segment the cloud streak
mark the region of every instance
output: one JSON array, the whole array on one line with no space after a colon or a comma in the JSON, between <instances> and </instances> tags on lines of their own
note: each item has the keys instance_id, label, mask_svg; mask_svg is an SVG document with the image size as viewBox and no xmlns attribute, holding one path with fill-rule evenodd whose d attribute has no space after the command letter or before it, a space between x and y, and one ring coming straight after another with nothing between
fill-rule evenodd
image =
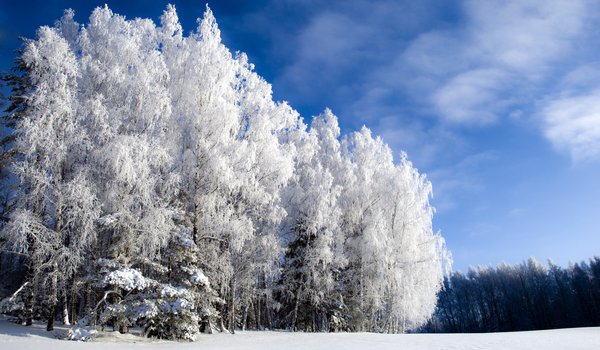
<instances>
[{"instance_id":1,"label":"cloud streak","mask_svg":"<svg viewBox=\"0 0 600 350\"><path fill-rule=\"evenodd\" d=\"M272 77L276 94L286 99L306 117L319 113L321 108L331 107L338 116L345 132L358 129L365 124L382 136L395 152L406 150L414 164L429 175L433 182L436 195L433 202L442 211L460 210L457 201L495 191L486 187L490 169L500 169L521 151L506 145L515 130L534 137L576 162L600 160L600 135L597 131L600 109L593 101L599 99L600 62L596 62L596 51L588 49L595 41L594 19L598 13L598 4L587 0L557 1L509 0L503 1L466 1L459 3L440 1L404 2L400 1L300 2L271 1L268 10L246 15L242 24L263 34L271 27L270 35L260 39L270 43L268 50L277 67ZM472 164L466 169L462 164L482 154L497 155ZM266 62L257 62L258 72ZM503 140L492 140L502 134Z\"/></svg>"},{"instance_id":2,"label":"cloud streak","mask_svg":"<svg viewBox=\"0 0 600 350\"><path fill-rule=\"evenodd\" d=\"M499 96L502 90L504 82L507 78L507 74L501 70L495 69L474 69L459 73L450 79L441 87L435 90L431 98L433 103L439 112L442 119L447 122L459 124L469 124L482 125L489 124L495 121L498 113L507 101Z\"/></svg>"},{"instance_id":3,"label":"cloud streak","mask_svg":"<svg viewBox=\"0 0 600 350\"><path fill-rule=\"evenodd\" d=\"M585 162L600 159L600 89L584 95L571 96L555 99L549 102L543 107L542 116L544 123L544 131L545 135L559 151L565 152L569 153L573 160L577 162Z\"/></svg>"},{"instance_id":4,"label":"cloud streak","mask_svg":"<svg viewBox=\"0 0 600 350\"><path fill-rule=\"evenodd\" d=\"M465 3L464 10L466 21L461 27L421 35L414 42L410 50L404 52L404 63L413 67L417 76L428 76L433 83L423 88L422 95L429 100L442 121L458 125L477 126L494 124L501 118L526 104L544 89L544 85L557 73L556 66L572 52L572 41L585 35L585 24L590 18L584 1L555 2L541 1L513 1L491 2L471 1ZM442 57L449 57L448 62L440 62ZM421 57L435 57L426 59Z\"/></svg>"},{"instance_id":5,"label":"cloud streak","mask_svg":"<svg viewBox=\"0 0 600 350\"><path fill-rule=\"evenodd\" d=\"M466 1L454 9L456 18L441 20L442 14L433 10L438 4L406 8L407 4L385 1L370 4L359 1L353 5L331 5L320 11L315 11L294 42L293 58L276 81L294 96L300 96L300 105L332 105L341 116L349 119L354 128L365 122L381 133L390 125L389 118L395 118L394 127L402 129L387 134L406 135L417 123L426 133L440 127L450 128L457 135L461 135L461 128L488 127L517 120L509 116L520 116L530 121L530 116L538 116L539 134L545 137L560 151L570 155L574 161L597 158L597 151L587 151L597 148L598 135L590 131L582 132L580 125L590 126L595 117L581 109L575 110L571 104L585 101L587 107L594 108L584 96L560 97L553 102L553 96L564 96L560 80L583 65L598 65L580 43L593 43L593 31L589 30L599 6L588 0L555 1L513 0L509 1ZM403 148L416 148L409 138ZM431 152L431 145L422 145ZM566 141L571 137L577 137L575 141Z\"/></svg>"}]
</instances>

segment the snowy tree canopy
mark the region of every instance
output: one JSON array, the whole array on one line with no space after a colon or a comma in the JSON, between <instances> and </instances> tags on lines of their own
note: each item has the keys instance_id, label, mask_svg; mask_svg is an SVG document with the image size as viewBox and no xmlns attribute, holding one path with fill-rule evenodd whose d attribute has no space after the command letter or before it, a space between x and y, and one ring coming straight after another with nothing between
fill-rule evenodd
<instances>
[{"instance_id":1,"label":"snowy tree canopy","mask_svg":"<svg viewBox=\"0 0 600 350\"><path fill-rule=\"evenodd\" d=\"M328 108L308 124L285 102L273 102L271 85L258 75L244 53L232 54L222 42L216 19L208 6L197 28L186 37L173 5L169 5L156 25L151 19L125 19L105 6L94 10L86 24L78 24L71 9L52 27L39 27L36 39L26 41L12 80L15 103L4 117L14 121L12 171L19 182L8 221L1 231L5 252L28 271L21 294L20 316L29 323L34 314L47 315L49 330L61 308L64 321L109 324L123 332L133 325L142 325L148 335L192 340L198 331L233 331L237 328L288 328L315 331L360 331L401 332L421 325L431 317L442 282L442 264L446 255L443 238L432 231L431 185L403 155L395 161L390 148L367 128L341 136L337 118Z\"/></svg>"}]
</instances>

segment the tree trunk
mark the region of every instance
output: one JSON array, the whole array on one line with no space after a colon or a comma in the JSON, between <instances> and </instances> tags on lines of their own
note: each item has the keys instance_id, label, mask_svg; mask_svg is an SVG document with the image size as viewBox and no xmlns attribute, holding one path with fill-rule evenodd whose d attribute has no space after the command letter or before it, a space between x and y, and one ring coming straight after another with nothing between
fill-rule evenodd
<instances>
[{"instance_id":1,"label":"tree trunk","mask_svg":"<svg viewBox=\"0 0 600 350\"><path fill-rule=\"evenodd\" d=\"M27 281L30 281L26 291L27 295L25 299L25 313L24 317L26 326L31 326L33 322L34 304L34 290L35 282L37 282L35 277L37 272L36 265L33 260L34 259L29 258L27 262ZM28 251L30 257L35 250L36 244L36 240L35 236L28 238L29 245L29 249Z\"/></svg>"},{"instance_id":2,"label":"tree trunk","mask_svg":"<svg viewBox=\"0 0 600 350\"><path fill-rule=\"evenodd\" d=\"M63 282L63 289L61 297L62 311L62 319L63 325L70 325L68 308L69 308L68 300L67 296L68 290L66 280L64 284Z\"/></svg>"},{"instance_id":3,"label":"tree trunk","mask_svg":"<svg viewBox=\"0 0 600 350\"><path fill-rule=\"evenodd\" d=\"M67 295L63 296L63 304L62 319L63 325L67 325L67 326L71 325L69 318L68 303L68 301L66 296Z\"/></svg>"},{"instance_id":4,"label":"tree trunk","mask_svg":"<svg viewBox=\"0 0 600 350\"><path fill-rule=\"evenodd\" d=\"M296 295L294 308L293 312L292 321L291 327L294 332L297 330L297 319L299 303L299 292L297 292Z\"/></svg>"},{"instance_id":5,"label":"tree trunk","mask_svg":"<svg viewBox=\"0 0 600 350\"><path fill-rule=\"evenodd\" d=\"M222 317L219 317L219 323L220 331L223 332L227 330L224 324L224 321Z\"/></svg>"},{"instance_id":6,"label":"tree trunk","mask_svg":"<svg viewBox=\"0 0 600 350\"><path fill-rule=\"evenodd\" d=\"M119 289L117 286L116 291L116 293L115 293L111 296L112 300L112 304L117 304L120 300L119 293ZM119 328L120 320L117 318L113 318L113 331L121 330Z\"/></svg>"},{"instance_id":7,"label":"tree trunk","mask_svg":"<svg viewBox=\"0 0 600 350\"><path fill-rule=\"evenodd\" d=\"M273 317L272 317L270 305L271 305L269 298L269 296L268 294L265 298L265 310L267 321L266 319L267 323L269 329L273 329Z\"/></svg>"},{"instance_id":8,"label":"tree trunk","mask_svg":"<svg viewBox=\"0 0 600 350\"><path fill-rule=\"evenodd\" d=\"M78 321L77 314L77 302L78 298L77 294L77 285L75 281L74 280L73 285L71 291L71 323L75 325Z\"/></svg>"},{"instance_id":9,"label":"tree trunk","mask_svg":"<svg viewBox=\"0 0 600 350\"><path fill-rule=\"evenodd\" d=\"M119 324L119 333L124 334L128 333L128 327L125 323L120 321Z\"/></svg>"},{"instance_id":10,"label":"tree trunk","mask_svg":"<svg viewBox=\"0 0 600 350\"><path fill-rule=\"evenodd\" d=\"M246 303L243 308L242 315L242 322L241 327L242 325L242 331L245 331L247 327L248 308L248 306Z\"/></svg>"},{"instance_id":11,"label":"tree trunk","mask_svg":"<svg viewBox=\"0 0 600 350\"><path fill-rule=\"evenodd\" d=\"M48 318L46 331L53 331L54 329L54 322L56 310L56 303L52 303L50 308L50 312Z\"/></svg>"},{"instance_id":12,"label":"tree trunk","mask_svg":"<svg viewBox=\"0 0 600 350\"><path fill-rule=\"evenodd\" d=\"M192 223L193 228L192 235L192 239L195 244L198 245L199 242L198 237L198 225L197 220L198 222L197 215L196 211L198 210L194 209L194 213L192 219L193 222ZM194 204L194 208L198 207L196 205L196 204Z\"/></svg>"},{"instance_id":13,"label":"tree trunk","mask_svg":"<svg viewBox=\"0 0 600 350\"><path fill-rule=\"evenodd\" d=\"M30 283L27 289L27 295L25 301L25 325L27 326L31 326L33 321L33 304L34 300L33 283Z\"/></svg>"},{"instance_id":14,"label":"tree trunk","mask_svg":"<svg viewBox=\"0 0 600 350\"><path fill-rule=\"evenodd\" d=\"M257 298L256 305L256 329L258 330L262 330L261 323L261 309L260 294Z\"/></svg>"},{"instance_id":15,"label":"tree trunk","mask_svg":"<svg viewBox=\"0 0 600 350\"><path fill-rule=\"evenodd\" d=\"M229 316L229 324L230 330L232 334L235 334L235 306L236 308L235 301L236 297L235 296L235 287L236 289L235 277L232 277L231 281L230 294L231 302Z\"/></svg>"},{"instance_id":16,"label":"tree trunk","mask_svg":"<svg viewBox=\"0 0 600 350\"><path fill-rule=\"evenodd\" d=\"M51 278L50 297L50 307L47 324L47 331L54 331L54 320L56 315L57 299L57 277L55 272Z\"/></svg>"},{"instance_id":17,"label":"tree trunk","mask_svg":"<svg viewBox=\"0 0 600 350\"><path fill-rule=\"evenodd\" d=\"M86 288L84 302L84 315L88 315L93 318L92 319L91 321L95 320L95 315L91 315L92 311L92 291L91 284L92 283L88 282L85 287Z\"/></svg>"}]
</instances>

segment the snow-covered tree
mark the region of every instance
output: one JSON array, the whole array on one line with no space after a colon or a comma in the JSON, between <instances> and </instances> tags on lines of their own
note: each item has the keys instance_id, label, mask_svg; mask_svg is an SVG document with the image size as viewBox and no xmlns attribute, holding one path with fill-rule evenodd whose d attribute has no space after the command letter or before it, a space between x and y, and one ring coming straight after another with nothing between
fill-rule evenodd
<instances>
[{"instance_id":1,"label":"snow-covered tree","mask_svg":"<svg viewBox=\"0 0 600 350\"><path fill-rule=\"evenodd\" d=\"M336 117L328 110L313 119L308 130L298 113L287 104L273 101L271 85L258 75L244 53L232 54L224 44L213 13L208 7L196 30L185 36L174 6L168 5L157 27L150 19L127 19L104 7L94 9L87 24L78 24L71 9L52 27L40 27L36 40L29 40L17 61L19 73L5 77L14 90L5 120L14 133L4 140L12 146L6 157L19 190L4 190L2 213L8 219L1 232L3 244L29 272L23 288L9 304L22 308L30 323L34 312L45 315L51 330L59 306L63 307L63 321L99 322L125 331L133 324L144 326L148 335L191 340L199 330L235 331L236 327L274 327L313 330L364 330L398 332L422 324L432 311L441 282L442 239L431 230L430 184L403 156L395 163L389 148L366 128L342 138Z\"/></svg>"},{"instance_id":2,"label":"snow-covered tree","mask_svg":"<svg viewBox=\"0 0 600 350\"><path fill-rule=\"evenodd\" d=\"M416 327L424 323L435 308L436 294L441 286L442 278L443 239L432 232L431 221L433 211L428 201L431 190L431 184L416 171L403 155L398 165L394 164L391 151L380 138L373 138L369 129L363 127L361 131L352 134L343 140L343 156L352 173L346 180L346 190L341 198L342 216L342 228L346 234L345 250L349 261L344 278L348 287L346 300L351 313L353 329L395 332Z\"/></svg>"},{"instance_id":3,"label":"snow-covered tree","mask_svg":"<svg viewBox=\"0 0 600 350\"><path fill-rule=\"evenodd\" d=\"M282 228L283 237L288 243L284 262L281 286L283 298L291 309L284 309L291 329L301 328L314 331L325 331L330 329L330 323L334 321L336 310L341 304L336 282L344 260L336 246L341 235L338 222L340 213L337 201L341 191L341 186L337 185L333 173L338 169L335 160L340 161L339 130L336 117L327 109L323 114L313 119L310 131L297 140L297 152L294 178L286 189L286 205L288 212Z\"/></svg>"},{"instance_id":4,"label":"snow-covered tree","mask_svg":"<svg viewBox=\"0 0 600 350\"><path fill-rule=\"evenodd\" d=\"M109 246L104 250L110 252L112 258L118 259L127 264L134 256L153 257L165 243L172 226L167 205L169 198L171 157L165 145L167 122L170 117L170 100L165 86L168 74L158 49L159 45L154 24L149 20L128 21L104 7L95 9L90 18L90 25L81 31L81 62L83 75L80 84L80 91L83 107L80 113L84 114L91 130L90 137L90 156L97 182L104 217L103 234L108 235Z\"/></svg>"},{"instance_id":5,"label":"snow-covered tree","mask_svg":"<svg viewBox=\"0 0 600 350\"><path fill-rule=\"evenodd\" d=\"M23 154L15 164L15 174L19 177L22 193L10 224L5 230L12 248L28 256L32 276L31 287L49 284L49 292L50 314L48 328L52 330L59 286L61 287L65 309L64 321L68 322L66 311L66 286L79 267L86 250L96 237L91 223L96 215L94 194L90 191L86 168L82 163L80 144L85 134L76 115L77 105L76 95L77 91L78 63L68 44L54 28L42 27L38 32L38 39L27 43L23 57L32 86L19 122L15 126L16 146ZM37 229L24 229L27 225Z\"/></svg>"},{"instance_id":6,"label":"snow-covered tree","mask_svg":"<svg viewBox=\"0 0 600 350\"><path fill-rule=\"evenodd\" d=\"M137 325L142 327L146 336L168 339L180 339L193 341L201 329L209 333L215 330L218 316L215 306L223 302L212 288L209 280L200 267L198 260L199 250L191 238L191 230L185 226L178 226L177 231L173 233L161 262L144 261L134 268L116 266L109 260L105 260L100 263L102 278L94 285L105 294L96 307L104 306L99 318L102 325L110 325L122 332L126 332L129 326Z\"/></svg>"}]
</instances>

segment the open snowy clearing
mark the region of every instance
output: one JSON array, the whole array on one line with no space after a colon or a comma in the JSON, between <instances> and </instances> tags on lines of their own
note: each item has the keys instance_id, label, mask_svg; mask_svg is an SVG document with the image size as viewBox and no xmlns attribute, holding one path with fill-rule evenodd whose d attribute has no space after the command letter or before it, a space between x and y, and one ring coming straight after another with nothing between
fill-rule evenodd
<instances>
[{"instance_id":1,"label":"open snowy clearing","mask_svg":"<svg viewBox=\"0 0 600 350\"><path fill-rule=\"evenodd\" d=\"M0 348L5 349L33 349L37 350L54 349L100 349L109 346L111 350L130 349L233 349L247 350L288 349L379 349L400 349L405 350L420 349L542 349L546 350L571 349L597 349L600 344L600 328L580 328L524 332L480 334L410 334L394 335L363 333L301 333L279 332L239 332L234 335L227 334L201 335L197 341L192 343L148 340L134 335L123 335L111 332L99 333L92 342L79 342L54 339L55 335L65 334L66 329L58 329L53 333L45 331L43 325L37 324L31 327L20 326L4 319L0 319Z\"/></svg>"}]
</instances>

